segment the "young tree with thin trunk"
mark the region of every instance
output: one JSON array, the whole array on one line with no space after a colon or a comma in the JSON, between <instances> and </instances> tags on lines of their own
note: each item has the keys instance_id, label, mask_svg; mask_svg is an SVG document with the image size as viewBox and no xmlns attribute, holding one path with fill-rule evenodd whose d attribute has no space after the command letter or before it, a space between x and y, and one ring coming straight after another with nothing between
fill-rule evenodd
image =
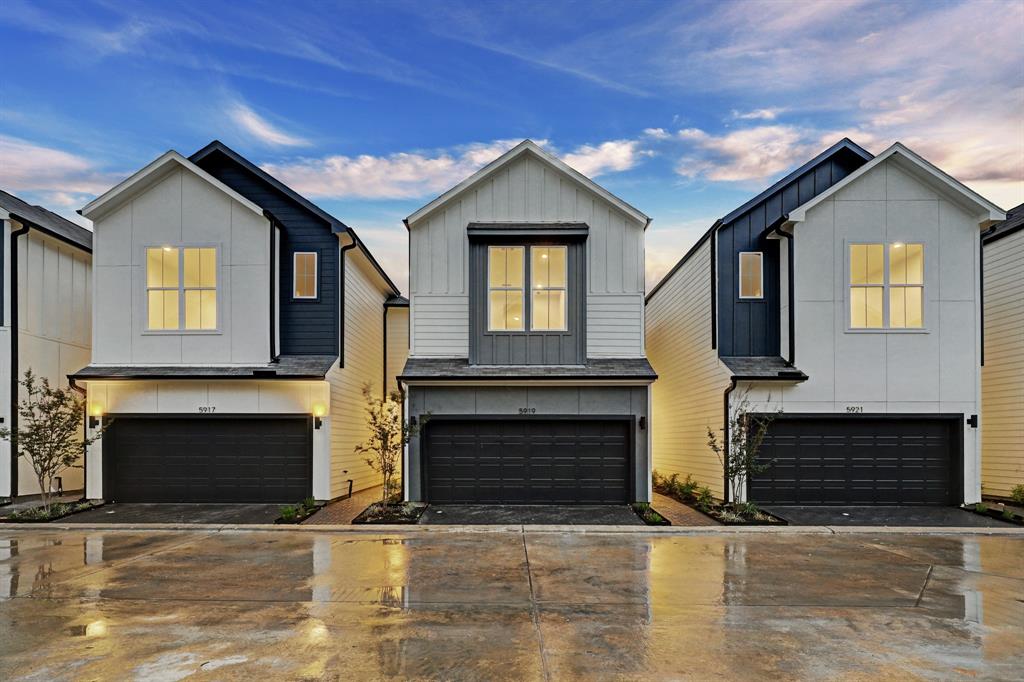
<instances>
[{"instance_id":1,"label":"young tree with thin trunk","mask_svg":"<svg viewBox=\"0 0 1024 682\"><path fill-rule=\"evenodd\" d=\"M722 464L729 481L732 494L732 506L738 506L747 482L752 475L758 475L769 469L774 462L764 461L759 457L760 449L769 427L774 420L777 413L752 413L749 400L749 388L742 393L738 402L730 411L728 422L725 426L728 437L727 442L716 433L709 426L707 431L709 448L714 452ZM772 401L770 394L766 402Z\"/></svg>"},{"instance_id":2,"label":"young tree with thin trunk","mask_svg":"<svg viewBox=\"0 0 1024 682\"><path fill-rule=\"evenodd\" d=\"M368 439L355 447L355 454L364 456L364 460L371 469L381 475L383 480L382 502L385 506L390 503L393 495L399 492L397 477L400 467L403 450L411 438L417 434L426 420L424 416L418 425L412 427L402 419L401 408L401 395L397 392L392 392L384 399L373 396L371 384L365 384L362 390L370 435Z\"/></svg>"}]
</instances>

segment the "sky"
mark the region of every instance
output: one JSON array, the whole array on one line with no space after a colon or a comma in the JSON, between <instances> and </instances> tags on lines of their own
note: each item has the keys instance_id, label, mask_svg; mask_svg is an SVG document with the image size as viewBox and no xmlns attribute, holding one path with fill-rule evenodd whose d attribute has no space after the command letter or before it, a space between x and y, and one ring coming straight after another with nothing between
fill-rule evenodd
<instances>
[{"instance_id":1,"label":"sky","mask_svg":"<svg viewBox=\"0 0 1024 682\"><path fill-rule=\"evenodd\" d=\"M808 2L537 1L233 2L40 1L4 0L0 23L0 188L86 224L74 211L170 148L187 156L214 139L220 139L355 229L404 291L407 283L406 232L401 220L521 140L529 137L654 219L647 233L647 281L652 286L714 221L845 135L875 154L899 140L1005 209L1024 200L1024 0L954 2L847 0Z\"/></svg>"}]
</instances>

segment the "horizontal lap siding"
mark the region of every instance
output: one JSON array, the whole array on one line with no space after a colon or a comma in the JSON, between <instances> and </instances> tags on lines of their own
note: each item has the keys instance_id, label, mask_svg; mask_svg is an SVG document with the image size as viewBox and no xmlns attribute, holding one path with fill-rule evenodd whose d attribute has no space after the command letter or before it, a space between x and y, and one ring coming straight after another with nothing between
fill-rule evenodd
<instances>
[{"instance_id":1,"label":"horizontal lap siding","mask_svg":"<svg viewBox=\"0 0 1024 682\"><path fill-rule=\"evenodd\" d=\"M590 356L608 356L613 348L624 348L623 355L642 356L643 276L643 226L566 175L527 153L474 185L410 227L410 296L412 303L412 354L418 357L467 357L469 344L468 238L465 230L470 222L584 222L590 227L587 242L588 315L592 299L607 294L620 295L620 302L631 309L618 318L618 329L591 339L588 326L587 351Z\"/></svg>"},{"instance_id":2,"label":"horizontal lap siding","mask_svg":"<svg viewBox=\"0 0 1024 682\"><path fill-rule=\"evenodd\" d=\"M643 357L643 294L618 295L614 294L591 294L587 301L587 336L589 357Z\"/></svg>"},{"instance_id":3,"label":"horizontal lap siding","mask_svg":"<svg viewBox=\"0 0 1024 682\"><path fill-rule=\"evenodd\" d=\"M1008 496L1014 485L1024 484L1024 299L1020 292L1020 282L1024 269L1024 230L985 246L984 274L985 336L985 364L982 370L982 486L984 494Z\"/></svg>"},{"instance_id":4,"label":"horizontal lap siding","mask_svg":"<svg viewBox=\"0 0 1024 682\"><path fill-rule=\"evenodd\" d=\"M385 296L375 283L366 259L357 251L348 251L345 260L345 334L344 367L335 366L328 375L331 391L331 496L335 497L347 493L347 479L353 479L353 490L359 490L381 484L380 477L365 463L364 456L354 454L355 446L366 441L369 435L362 389L365 384L370 384L375 397L380 398L383 373L383 324L382 313Z\"/></svg>"},{"instance_id":5,"label":"horizontal lap siding","mask_svg":"<svg viewBox=\"0 0 1024 682\"><path fill-rule=\"evenodd\" d=\"M388 308L387 317L386 366L386 391L390 393L398 390L396 378L402 371L409 354L409 307Z\"/></svg>"},{"instance_id":6,"label":"horizontal lap siding","mask_svg":"<svg viewBox=\"0 0 1024 682\"><path fill-rule=\"evenodd\" d=\"M653 385L652 416L653 466L660 474L692 475L699 483L709 486L716 496L723 496L723 473L719 461L707 445L708 427L721 434L723 410L723 393L729 382L729 374L721 365L711 341L710 242L705 242L648 303L646 311L646 353L659 378Z\"/></svg>"}]
</instances>

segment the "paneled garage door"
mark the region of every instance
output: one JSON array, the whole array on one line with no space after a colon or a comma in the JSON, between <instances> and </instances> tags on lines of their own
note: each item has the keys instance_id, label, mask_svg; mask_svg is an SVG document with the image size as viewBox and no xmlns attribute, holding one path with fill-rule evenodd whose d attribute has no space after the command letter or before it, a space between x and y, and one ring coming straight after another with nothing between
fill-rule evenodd
<instances>
[{"instance_id":1,"label":"paneled garage door","mask_svg":"<svg viewBox=\"0 0 1024 682\"><path fill-rule=\"evenodd\" d=\"M428 422L423 438L425 485L428 502L437 503L570 504L621 504L629 501L631 452L629 447L630 423L626 421L592 420L436 420Z\"/></svg>"},{"instance_id":2,"label":"paneled garage door","mask_svg":"<svg viewBox=\"0 0 1024 682\"><path fill-rule=\"evenodd\" d=\"M114 417L102 437L106 499L121 502L296 502L310 495L312 490L312 445L310 420L304 417L207 417Z\"/></svg>"},{"instance_id":3,"label":"paneled garage door","mask_svg":"<svg viewBox=\"0 0 1024 682\"><path fill-rule=\"evenodd\" d=\"M761 449L761 458L775 463L767 471L751 480L747 494L753 502L787 505L938 505L955 504L961 501L961 484L957 469L960 465L960 419L872 416L823 416L783 416L773 422Z\"/></svg>"}]
</instances>

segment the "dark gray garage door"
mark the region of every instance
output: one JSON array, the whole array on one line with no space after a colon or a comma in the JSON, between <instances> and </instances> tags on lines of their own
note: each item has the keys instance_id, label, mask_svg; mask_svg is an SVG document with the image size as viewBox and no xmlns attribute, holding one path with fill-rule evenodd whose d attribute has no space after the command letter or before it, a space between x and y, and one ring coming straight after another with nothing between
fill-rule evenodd
<instances>
[{"instance_id":1,"label":"dark gray garage door","mask_svg":"<svg viewBox=\"0 0 1024 682\"><path fill-rule=\"evenodd\" d=\"M107 499L122 502L295 502L311 494L312 471L311 428L308 418L238 417L158 417L160 418L115 417L102 437Z\"/></svg>"},{"instance_id":2,"label":"dark gray garage door","mask_svg":"<svg viewBox=\"0 0 1024 682\"><path fill-rule=\"evenodd\" d=\"M439 503L570 504L620 504L628 501L630 481L629 423L625 421L547 420L496 420L429 421L424 433L425 479L428 502Z\"/></svg>"},{"instance_id":3,"label":"dark gray garage door","mask_svg":"<svg viewBox=\"0 0 1024 682\"><path fill-rule=\"evenodd\" d=\"M836 417L786 416L774 421L763 444L761 457L776 461L769 470L751 480L748 491L753 502L791 505L942 505L960 503L960 483L956 468L961 460L959 420L912 417L840 416Z\"/></svg>"}]
</instances>

